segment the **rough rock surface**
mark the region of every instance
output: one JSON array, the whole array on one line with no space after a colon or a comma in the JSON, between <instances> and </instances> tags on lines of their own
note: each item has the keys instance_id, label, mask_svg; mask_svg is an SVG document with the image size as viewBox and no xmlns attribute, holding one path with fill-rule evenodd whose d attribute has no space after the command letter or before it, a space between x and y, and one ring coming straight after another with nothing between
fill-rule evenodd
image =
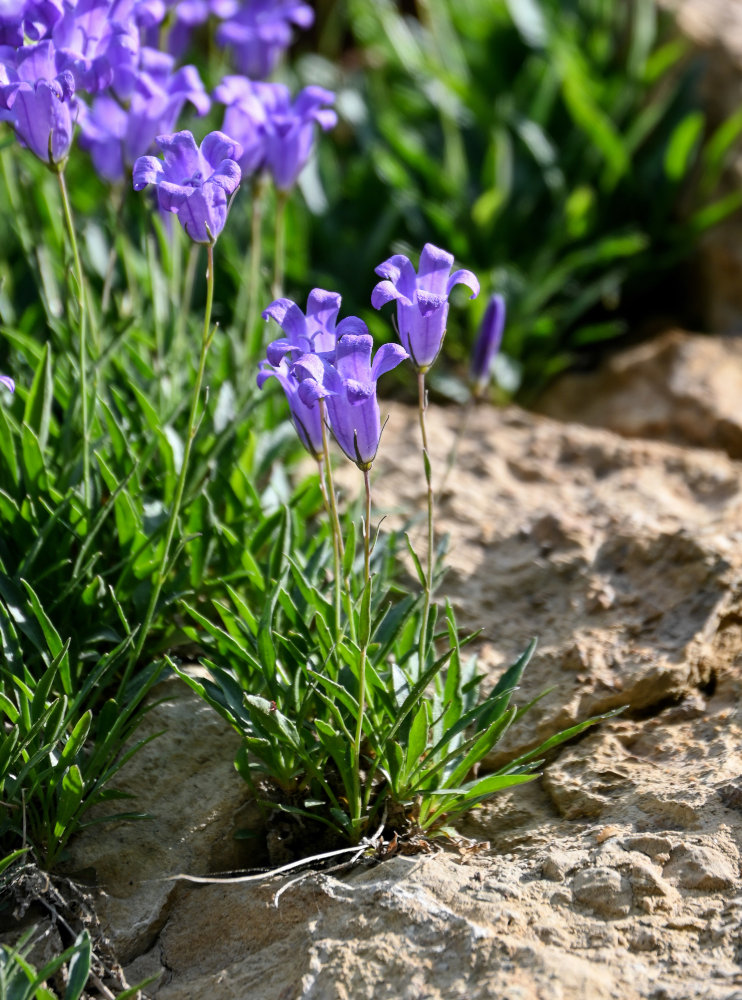
<instances>
[{"instance_id":1,"label":"rough rock surface","mask_svg":"<svg viewBox=\"0 0 742 1000\"><path fill-rule=\"evenodd\" d=\"M559 420L607 428L626 437L642 437L723 450L733 458L742 459L742 336L702 337L679 330L672 330L655 339L613 355L595 372L566 374L556 380L542 395L537 404L538 411Z\"/></svg>"},{"instance_id":2,"label":"rough rock surface","mask_svg":"<svg viewBox=\"0 0 742 1000\"><path fill-rule=\"evenodd\" d=\"M274 877L269 883L201 886L150 881L184 870L199 874L236 863L227 843L245 794L231 770L232 737L206 709L168 699L152 724L174 727L130 763L127 782L143 794L155 823L99 830L94 839L78 844L80 863L96 869L105 890L100 906L127 961L129 982L160 971L160 983L147 991L160 1000L352 1000L364 998L503 998L507 1000L742 1000L742 672L742 464L721 451L620 436L608 430L568 424L510 409L478 407L460 442L457 470L437 486L440 531L450 533L449 574L442 587L465 625L484 628L480 660L493 677L537 634L541 645L525 676L521 702L552 688L510 739L510 747L527 746L574 720L624 704L628 710L560 751L546 766L542 780L499 796L462 824L462 834L490 846L393 859L375 867L307 876L274 898L290 877ZM419 512L424 495L415 412L395 406L384 438L375 485L376 509ZM458 410L429 410L434 470L442 469L462 419ZM354 469L341 482L356 490Z\"/></svg>"}]
</instances>

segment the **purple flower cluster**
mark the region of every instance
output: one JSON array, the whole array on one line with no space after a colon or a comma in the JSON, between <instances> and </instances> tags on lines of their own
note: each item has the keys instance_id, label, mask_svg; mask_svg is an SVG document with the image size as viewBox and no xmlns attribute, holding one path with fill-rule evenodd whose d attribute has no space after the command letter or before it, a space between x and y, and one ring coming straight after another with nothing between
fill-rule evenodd
<instances>
[{"instance_id":1,"label":"purple flower cluster","mask_svg":"<svg viewBox=\"0 0 742 1000\"><path fill-rule=\"evenodd\" d=\"M12 393L15 389L15 382L10 376L0 375L0 383Z\"/></svg>"},{"instance_id":2,"label":"purple flower cluster","mask_svg":"<svg viewBox=\"0 0 742 1000\"><path fill-rule=\"evenodd\" d=\"M426 371L438 355L446 330L449 291L459 282L468 285L476 298L480 284L472 272L462 269L450 274L454 256L428 243L423 249L417 273L408 258L398 254L377 267L376 272L385 279L374 287L371 303L377 308L389 301L397 301L399 334L403 345L385 344L372 356L373 340L364 321L353 316L336 323L341 299L334 293L315 288L309 295L306 314L290 299L276 299L263 313L263 318L276 320L285 336L268 344L267 359L261 362L257 382L261 388L269 377L276 376L286 395L293 422L302 443L318 460L323 454L322 417L318 402L323 399L327 423L343 452L363 470L370 468L378 449L381 427L375 384L379 377L410 357L417 371ZM501 322L500 300L494 307L495 315L487 322L486 352Z\"/></svg>"},{"instance_id":3,"label":"purple flower cluster","mask_svg":"<svg viewBox=\"0 0 742 1000\"><path fill-rule=\"evenodd\" d=\"M318 86L307 86L292 101L289 89L282 84L251 81L243 76L226 76L214 92L214 99L226 106L223 130L237 139L243 147L243 156L240 164L245 175L267 170L279 191L288 191L294 184L301 170L309 158L312 150L316 125L326 131L337 124L337 113L326 105L334 103L334 93Z\"/></svg>"},{"instance_id":4,"label":"purple flower cluster","mask_svg":"<svg viewBox=\"0 0 742 1000\"><path fill-rule=\"evenodd\" d=\"M250 0L241 4L235 3L231 12L222 9L226 19L217 31L217 41L233 48L239 71L252 79L261 79L271 74L281 54L292 41L292 25L305 29L311 27L315 18L312 8L302 0Z\"/></svg>"},{"instance_id":5,"label":"purple flower cluster","mask_svg":"<svg viewBox=\"0 0 742 1000\"><path fill-rule=\"evenodd\" d=\"M263 313L264 318L274 318L286 335L268 345L266 361L261 362L258 383L261 388L269 376L277 377L287 397L293 422L302 443L318 460L323 454L321 399L325 402L327 423L343 452L362 469L368 469L375 458L382 430L375 383L381 375L395 367L409 355L397 344L384 344L372 359L373 341L364 322L356 317L349 317L336 324L341 299L339 295L316 288L309 295L306 316L297 305L288 299L277 299Z\"/></svg>"},{"instance_id":6,"label":"purple flower cluster","mask_svg":"<svg viewBox=\"0 0 742 1000\"><path fill-rule=\"evenodd\" d=\"M143 36L163 20L167 11L164 0L22 0L13 6L13 13L0 12L0 109L0 119L10 122L21 142L53 169L61 169L70 150L75 122L80 120L82 133L81 144L90 151L96 168L108 179L117 180L152 143L157 134L171 131L185 102L190 101L200 115L209 110L210 102L194 66L176 68L174 58L143 43ZM79 98L84 93L93 101L90 109Z\"/></svg>"}]
</instances>

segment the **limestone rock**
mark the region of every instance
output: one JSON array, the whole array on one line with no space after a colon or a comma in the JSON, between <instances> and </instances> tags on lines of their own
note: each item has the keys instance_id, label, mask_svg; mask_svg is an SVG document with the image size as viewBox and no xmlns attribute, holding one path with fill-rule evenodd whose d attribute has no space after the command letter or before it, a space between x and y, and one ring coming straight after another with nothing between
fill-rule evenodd
<instances>
[{"instance_id":1,"label":"limestone rock","mask_svg":"<svg viewBox=\"0 0 742 1000\"><path fill-rule=\"evenodd\" d=\"M236 739L209 710L187 699L168 699L151 725L170 730L125 777L157 822L105 830L78 844L78 866L97 868L103 914L129 959L129 982L160 971L161 983L148 991L157 1000L362 1000L366 998L552 1000L729 1000L742 988L739 847L742 841L742 532L741 464L722 452L622 437L605 429L568 425L518 411L474 410L454 474L443 484L441 474L458 426L458 411L428 411L440 534L450 533L450 572L441 587L465 626L486 629L476 648L489 684L536 633L542 642L515 700L521 705L548 687L553 690L512 732L501 759L592 713L626 704L627 712L588 732L545 762L543 779L494 798L460 824L461 834L492 845L477 852L452 844L443 852L353 870L308 874L275 898L294 874L262 883L195 886L157 881L179 870L200 875L217 867L250 866L252 858L235 856L229 839L246 790L231 765ZM425 490L414 411L398 407L392 415L376 465L374 520L388 509L421 510ZM344 491L359 489L357 469L337 470Z\"/></svg>"},{"instance_id":2,"label":"limestone rock","mask_svg":"<svg viewBox=\"0 0 742 1000\"><path fill-rule=\"evenodd\" d=\"M655 438L676 443L721 449L736 459L742 457L742 413L739 402L742 397L742 336L717 337L696 335L673 329L655 339L610 356L596 372L564 374L548 388L538 402L538 411L556 419L607 428L627 437Z\"/></svg>"},{"instance_id":3,"label":"limestone rock","mask_svg":"<svg viewBox=\"0 0 742 1000\"><path fill-rule=\"evenodd\" d=\"M731 864L729 858L714 848L688 843L677 846L671 853L670 859L664 870L665 876L684 889L695 889L705 891L715 891L731 888L739 880L739 873L736 867Z\"/></svg>"},{"instance_id":4,"label":"limestone rock","mask_svg":"<svg viewBox=\"0 0 742 1000\"><path fill-rule=\"evenodd\" d=\"M83 869L85 879L92 868L98 896L97 912L121 961L127 962L150 946L162 925L179 886L166 878L183 870L200 875L238 863L237 843L233 837L236 815L248 797L246 786L230 765L240 741L228 725L176 678L159 685L151 697L164 700L147 714L136 738L162 733L129 761L117 779L117 788L136 796L137 810L149 815L143 821L91 827L72 842L68 869Z\"/></svg>"}]
</instances>

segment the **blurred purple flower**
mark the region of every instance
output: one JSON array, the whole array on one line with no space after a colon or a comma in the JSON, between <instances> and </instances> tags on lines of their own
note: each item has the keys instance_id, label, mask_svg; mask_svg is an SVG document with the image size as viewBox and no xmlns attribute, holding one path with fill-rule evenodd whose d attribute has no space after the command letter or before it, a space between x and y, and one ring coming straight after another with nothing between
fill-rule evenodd
<instances>
[{"instance_id":1,"label":"blurred purple flower","mask_svg":"<svg viewBox=\"0 0 742 1000\"><path fill-rule=\"evenodd\" d=\"M152 147L157 136L172 132L185 102L190 100L199 115L209 111L210 102L197 71L194 66L186 66L167 76L164 85L152 75L139 81L126 110L111 95L103 94L95 98L91 108L81 116L80 146L90 152L96 170L109 181L121 180L139 156L143 155Z\"/></svg>"},{"instance_id":2,"label":"blurred purple flower","mask_svg":"<svg viewBox=\"0 0 742 1000\"><path fill-rule=\"evenodd\" d=\"M396 300L399 337L418 371L425 371L432 365L440 351L446 330L449 305L448 297L455 284L464 283L473 291L472 299L479 293L479 282L473 273L467 270L459 270L450 275L454 255L427 243L421 252L418 273L405 255L393 255L374 270L383 279L372 291L372 305L377 309L389 301Z\"/></svg>"},{"instance_id":3,"label":"blurred purple flower","mask_svg":"<svg viewBox=\"0 0 742 1000\"><path fill-rule=\"evenodd\" d=\"M333 354L336 340L336 320L341 302L340 295L315 287L308 296L306 314L291 300L284 298L275 300L261 313L264 319L272 318L284 330L285 336L270 343L267 348L267 360L261 362L257 382L261 389L268 377L275 376L283 388L289 405L292 422L303 445L314 457L320 458L323 452L322 429L319 407L305 403L299 395L299 382L291 370L291 361L306 353Z\"/></svg>"},{"instance_id":4,"label":"blurred purple flower","mask_svg":"<svg viewBox=\"0 0 742 1000\"><path fill-rule=\"evenodd\" d=\"M334 103L335 94L321 87L311 86L303 89L292 102L289 89L283 84L255 82L239 76L227 76L215 90L214 98L226 106L223 128L239 140L244 150L241 165L245 174L264 169L270 172L277 188L282 191L289 191L312 153L315 123L326 131L337 124L337 112L325 106Z\"/></svg>"},{"instance_id":5,"label":"blurred purple flower","mask_svg":"<svg viewBox=\"0 0 742 1000\"><path fill-rule=\"evenodd\" d=\"M26 38L35 41L43 39L51 30L56 21L61 18L63 7L62 0L0 0L0 45L6 45L17 48L23 45Z\"/></svg>"},{"instance_id":6,"label":"blurred purple flower","mask_svg":"<svg viewBox=\"0 0 742 1000\"><path fill-rule=\"evenodd\" d=\"M21 142L50 167L57 168L65 161L71 145L77 107L74 97L74 78L69 71L57 72L54 46L49 40L34 45L24 47L16 52L0 51L0 120L9 121Z\"/></svg>"},{"instance_id":7,"label":"blurred purple flower","mask_svg":"<svg viewBox=\"0 0 742 1000\"><path fill-rule=\"evenodd\" d=\"M292 25L302 28L308 28L314 23L314 14L311 7L302 0L245 0L230 13L217 31L217 42L231 46L234 50L236 63L240 72L253 79L265 78L273 71L283 51L290 45L292 38Z\"/></svg>"},{"instance_id":8,"label":"blurred purple flower","mask_svg":"<svg viewBox=\"0 0 742 1000\"><path fill-rule=\"evenodd\" d=\"M292 372L300 382L298 394L303 403L311 407L321 398L325 398L329 425L340 448L362 470L367 470L372 465L378 449L381 432L380 414L376 394L377 379L386 372L391 370L409 356L399 344L386 344L381 346L372 361L373 340L364 322L356 317L347 317L336 327L337 339L334 357L304 354L293 365Z\"/></svg>"},{"instance_id":9,"label":"blurred purple flower","mask_svg":"<svg viewBox=\"0 0 742 1000\"><path fill-rule=\"evenodd\" d=\"M199 149L191 132L181 131L173 134L160 136L155 140L164 154L164 161L152 156L142 156L134 163L133 186L138 192L150 183L156 186L160 208L164 211L176 213L188 236L196 243L213 244L224 227L228 209L228 198L236 191L242 174L236 161L241 155L241 146L222 132L212 132L206 135Z\"/></svg>"},{"instance_id":10,"label":"blurred purple flower","mask_svg":"<svg viewBox=\"0 0 742 1000\"><path fill-rule=\"evenodd\" d=\"M0 383L8 389L12 393L15 389L15 382L10 376L0 375Z\"/></svg>"},{"instance_id":11,"label":"blurred purple flower","mask_svg":"<svg viewBox=\"0 0 742 1000\"><path fill-rule=\"evenodd\" d=\"M79 0L76 4L65 4L63 16L54 26L52 36L60 69L69 69L75 75L76 89L95 94L110 86L121 100L127 98L132 91L137 79L140 60L140 44L139 31L134 14L135 5L132 0Z\"/></svg>"},{"instance_id":12,"label":"blurred purple flower","mask_svg":"<svg viewBox=\"0 0 742 1000\"><path fill-rule=\"evenodd\" d=\"M471 360L470 371L470 377L476 395L486 387L490 377L492 362L501 345L504 328L506 312L505 301L501 295L493 294L490 299L481 323Z\"/></svg>"}]
</instances>

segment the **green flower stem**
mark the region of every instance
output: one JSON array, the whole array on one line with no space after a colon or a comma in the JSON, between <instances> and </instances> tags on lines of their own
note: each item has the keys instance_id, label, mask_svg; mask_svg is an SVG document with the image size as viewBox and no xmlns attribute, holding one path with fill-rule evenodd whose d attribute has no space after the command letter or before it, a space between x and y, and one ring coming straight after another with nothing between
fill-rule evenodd
<instances>
[{"instance_id":1,"label":"green flower stem","mask_svg":"<svg viewBox=\"0 0 742 1000\"><path fill-rule=\"evenodd\" d=\"M241 287L247 289L247 304L241 303L238 299L237 315L241 317L246 312L244 338L247 354L246 362L249 364L258 358L262 344L262 331L258 326L260 281L262 258L262 240L263 220L266 185L265 179L260 175L253 183L253 198L252 203L249 277L248 284Z\"/></svg>"},{"instance_id":2,"label":"green flower stem","mask_svg":"<svg viewBox=\"0 0 742 1000\"><path fill-rule=\"evenodd\" d=\"M334 600L335 622L335 636L339 638L341 627L341 562L340 547L341 539L339 539L331 509L325 477L325 463L329 464L326 457L317 457L319 481L325 509L331 524L334 562ZM326 431L323 435L323 446L326 435Z\"/></svg>"},{"instance_id":3,"label":"green flower stem","mask_svg":"<svg viewBox=\"0 0 742 1000\"><path fill-rule=\"evenodd\" d=\"M425 383L425 372L421 370L418 374L418 399L419 421L422 441L423 459L427 488L427 554L425 584L425 600L419 640L419 668L420 672L424 671L428 639L428 620L432 601L433 589L434 537L433 511L434 505L430 458L426 431L425 414L427 405Z\"/></svg>"},{"instance_id":4,"label":"green flower stem","mask_svg":"<svg viewBox=\"0 0 742 1000\"><path fill-rule=\"evenodd\" d=\"M113 207L111 213L115 222L113 240L109 252L101 300L101 312L105 314L109 306L115 272L115 268L117 257L116 236L122 228L123 224L124 190L123 185L119 183L114 186L112 194Z\"/></svg>"},{"instance_id":5,"label":"green flower stem","mask_svg":"<svg viewBox=\"0 0 742 1000\"><path fill-rule=\"evenodd\" d=\"M333 546L337 548L337 562L335 566L335 591L336 613L336 637L339 642L340 630L339 606L344 587L346 610L351 640L355 641L356 635L355 622L352 607L352 594L349 577L344 579L340 568L344 557L344 546L333 479L326 420L326 405L321 398L318 403L320 410L323 446L323 464L327 479L325 487L323 484L323 496L327 496L333 536Z\"/></svg>"},{"instance_id":6,"label":"green flower stem","mask_svg":"<svg viewBox=\"0 0 742 1000\"><path fill-rule=\"evenodd\" d=\"M82 268L70 202L63 170L59 169L57 174L66 226L73 256L79 315L79 352L80 390L82 414L83 477L84 502L87 510L91 509L90 447L89 436L89 405L87 381L87 320L86 297Z\"/></svg>"},{"instance_id":7,"label":"green flower stem","mask_svg":"<svg viewBox=\"0 0 742 1000\"><path fill-rule=\"evenodd\" d=\"M283 191L277 191L275 218L274 272L272 293L275 300L283 295L283 289L285 269L286 210L288 199L288 193Z\"/></svg>"},{"instance_id":8,"label":"green flower stem","mask_svg":"<svg viewBox=\"0 0 742 1000\"><path fill-rule=\"evenodd\" d=\"M199 362L189 415L182 462L170 511L162 556L145 614L134 649L130 657L119 688L122 693L141 654L153 620L160 594L168 573L170 552L177 525L185 487L191 450L197 427L199 406L207 353L215 332L210 325L214 291L214 277L213 244L207 246L208 261L207 268L207 294L201 348Z\"/></svg>"},{"instance_id":9,"label":"green flower stem","mask_svg":"<svg viewBox=\"0 0 742 1000\"><path fill-rule=\"evenodd\" d=\"M370 638L367 627L362 624L362 631L359 670L359 706L354 749L359 778L359 787L361 782L361 749L366 702L366 671L368 642ZM371 585L370 568L371 507L371 495L369 469L363 469L365 493L364 541L364 583L362 603L370 608L370 589Z\"/></svg>"},{"instance_id":10,"label":"green flower stem","mask_svg":"<svg viewBox=\"0 0 742 1000\"><path fill-rule=\"evenodd\" d=\"M181 341L185 333L187 320L192 302L196 271L200 247L197 243L191 243L185 272L178 320L174 338L176 345Z\"/></svg>"}]
</instances>

